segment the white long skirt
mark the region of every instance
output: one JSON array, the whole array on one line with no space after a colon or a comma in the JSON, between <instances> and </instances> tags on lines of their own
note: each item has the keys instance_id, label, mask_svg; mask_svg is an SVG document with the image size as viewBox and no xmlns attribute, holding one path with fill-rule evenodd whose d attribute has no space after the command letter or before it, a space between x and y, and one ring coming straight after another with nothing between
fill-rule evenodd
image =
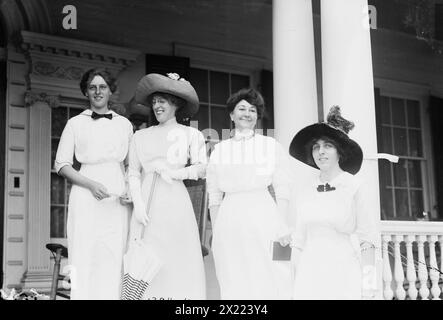
<instances>
[{"instance_id":1,"label":"white long skirt","mask_svg":"<svg viewBox=\"0 0 443 320\"><path fill-rule=\"evenodd\" d=\"M361 267L359 257L354 245L349 234L341 233L329 227L317 227L308 229L306 243L299 260L296 272L294 286L294 299L305 300L356 300L361 299Z\"/></svg>"},{"instance_id":2,"label":"white long skirt","mask_svg":"<svg viewBox=\"0 0 443 320\"><path fill-rule=\"evenodd\" d=\"M271 244L276 238L280 227L278 214L276 205L267 189L244 192L226 194L221 204L213 231L213 252L217 277L220 287L221 299L290 299L292 282L289 262L283 261L272 261Z\"/></svg>"},{"instance_id":3,"label":"white long skirt","mask_svg":"<svg viewBox=\"0 0 443 320\"><path fill-rule=\"evenodd\" d=\"M198 229L196 219L189 194L182 181L174 180L171 185L158 176L149 212L150 221L145 231L143 241L150 244L163 263L162 267L150 284L144 296L145 300L201 300L206 299L205 273ZM146 204L150 192L153 175L147 174L142 183L142 194ZM142 225L137 222L134 216L131 221L131 239L140 237Z\"/></svg>"},{"instance_id":4,"label":"white long skirt","mask_svg":"<svg viewBox=\"0 0 443 320\"><path fill-rule=\"evenodd\" d=\"M122 278L122 258L126 248L128 232L129 208L120 204L119 200L116 196L99 201L94 198L89 190L73 185L69 199L67 228L69 264L71 279L71 300L86 299L104 299L109 300L120 299ZM125 187L123 174L119 163L103 163L101 164L83 164L80 170L81 174L104 185L110 193L119 195L123 193Z\"/></svg>"}]
</instances>

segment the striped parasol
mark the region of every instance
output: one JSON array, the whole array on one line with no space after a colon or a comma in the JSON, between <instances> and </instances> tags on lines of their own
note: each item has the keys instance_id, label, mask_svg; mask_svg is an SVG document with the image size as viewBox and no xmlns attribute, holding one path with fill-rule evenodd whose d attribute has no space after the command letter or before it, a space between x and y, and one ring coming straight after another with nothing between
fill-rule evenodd
<instances>
[{"instance_id":1,"label":"striped parasol","mask_svg":"<svg viewBox=\"0 0 443 320\"><path fill-rule=\"evenodd\" d=\"M121 296L122 300L141 300L150 283L162 266L162 262L150 244L143 241L145 228L142 228L141 237L131 242L130 246L123 259L124 269L122 292ZM152 200L158 174L154 173L146 211L148 215Z\"/></svg>"}]
</instances>

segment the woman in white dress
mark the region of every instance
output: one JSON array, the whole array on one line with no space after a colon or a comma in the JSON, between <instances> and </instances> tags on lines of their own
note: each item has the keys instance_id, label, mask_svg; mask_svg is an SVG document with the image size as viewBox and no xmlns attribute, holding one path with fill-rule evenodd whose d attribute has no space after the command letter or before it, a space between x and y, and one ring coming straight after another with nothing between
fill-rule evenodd
<instances>
[{"instance_id":1,"label":"woman in white dress","mask_svg":"<svg viewBox=\"0 0 443 320\"><path fill-rule=\"evenodd\" d=\"M220 286L221 299L289 299L290 269L288 263L272 260L271 247L273 241L279 240L285 242L289 233L286 223L286 214L289 196L288 157L279 143L275 139L255 133L256 120L261 117L264 111L264 102L260 93L253 89L242 89L230 97L227 102L227 108L235 125L233 137L216 145L211 155L207 171L207 182L209 197L209 205L213 231L212 247L217 278ZM275 190L276 202L272 197L268 189L271 184Z\"/></svg>"},{"instance_id":2,"label":"woman in white dress","mask_svg":"<svg viewBox=\"0 0 443 320\"><path fill-rule=\"evenodd\" d=\"M158 74L148 74L139 81L135 96L137 103L150 106L159 124L140 130L135 133L130 145L128 177L134 208L130 232L131 239L140 238L142 228L146 228L143 239L156 253L163 262L161 269L151 282L143 299L155 300L190 299L206 299L205 273L197 223L188 191L183 183L184 178L196 180L205 176L207 158L204 137L197 129L178 124L176 118L177 113L183 118L190 117L197 112L199 105L198 96L189 82L175 74L162 75ZM147 202L155 172L160 175L155 184L151 204ZM149 205L149 216L146 212Z\"/></svg>"},{"instance_id":3,"label":"woman in white dress","mask_svg":"<svg viewBox=\"0 0 443 320\"><path fill-rule=\"evenodd\" d=\"M374 288L375 262L374 250L377 243L376 221L366 202L365 184L354 175L359 171L362 163L363 155L361 148L356 142L348 137L348 133L355 125L342 117L338 106L333 106L325 122L310 125L297 133L290 146L290 154L297 159L321 171L319 175L307 182L305 187L297 197L296 206L296 227L292 242L295 270L294 299L360 299L375 294Z\"/></svg>"},{"instance_id":4,"label":"woman in white dress","mask_svg":"<svg viewBox=\"0 0 443 320\"><path fill-rule=\"evenodd\" d=\"M82 93L89 99L90 107L78 115L68 120L61 137L55 160L55 170L62 176L71 181L73 185L69 197L67 231L71 284L71 299L119 299L122 276L122 257L126 247L129 217L128 207L120 203L119 197L125 193L124 162L128 152L129 143L133 133L131 122L109 109L109 98L116 89L115 80L108 72L102 69L91 69L84 74L80 84ZM80 171L76 171L72 166L74 155L81 165Z\"/></svg>"}]
</instances>

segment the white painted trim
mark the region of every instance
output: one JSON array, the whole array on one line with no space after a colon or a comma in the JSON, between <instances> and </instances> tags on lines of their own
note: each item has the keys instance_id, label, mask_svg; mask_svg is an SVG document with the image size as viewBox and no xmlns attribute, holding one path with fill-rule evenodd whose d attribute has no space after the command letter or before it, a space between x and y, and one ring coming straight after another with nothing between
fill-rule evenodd
<instances>
[{"instance_id":1,"label":"white painted trim","mask_svg":"<svg viewBox=\"0 0 443 320\"><path fill-rule=\"evenodd\" d=\"M380 229L382 233L387 234L415 234L438 235L443 235L443 222L431 221L381 221L380 225Z\"/></svg>"},{"instance_id":2,"label":"white painted trim","mask_svg":"<svg viewBox=\"0 0 443 320\"><path fill-rule=\"evenodd\" d=\"M97 56L104 56L107 58L113 58L117 60L121 60L130 62L134 62L141 52L137 50L130 49L82 40L78 40L70 38L59 37L45 34L26 31L22 31L21 33L24 43L37 46L41 46L45 48L51 48L56 51L65 50L69 53L74 52L78 52L82 56L85 54L91 54L93 59Z\"/></svg>"},{"instance_id":3,"label":"white painted trim","mask_svg":"<svg viewBox=\"0 0 443 320\"><path fill-rule=\"evenodd\" d=\"M421 83L414 83L384 78L374 77L374 85L376 88L380 88L380 94L402 95L400 97L416 97L420 95L423 96L427 96L430 94L431 88L429 84Z\"/></svg>"}]
</instances>

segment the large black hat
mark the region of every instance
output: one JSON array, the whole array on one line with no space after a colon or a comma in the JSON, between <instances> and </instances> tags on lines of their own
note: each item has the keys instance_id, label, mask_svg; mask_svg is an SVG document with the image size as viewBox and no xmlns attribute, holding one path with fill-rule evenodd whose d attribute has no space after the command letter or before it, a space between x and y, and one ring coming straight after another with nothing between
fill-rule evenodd
<instances>
[{"instance_id":1,"label":"large black hat","mask_svg":"<svg viewBox=\"0 0 443 320\"><path fill-rule=\"evenodd\" d=\"M312 151L309 145L314 139L318 139L322 137L329 137L338 143L340 148L344 151L344 158L339 160L339 164L342 170L346 171L352 174L356 174L360 170L363 159L363 153L361 147L353 140L348 135L349 131L354 128L354 123L343 118L339 106L333 106L330 110L326 122L322 122L307 126L298 132L293 139L290 145L289 151L291 156L317 169L318 168L312 157Z\"/></svg>"},{"instance_id":2,"label":"large black hat","mask_svg":"<svg viewBox=\"0 0 443 320\"><path fill-rule=\"evenodd\" d=\"M153 93L158 92L171 94L179 97L185 100L187 104L182 111L185 117L191 117L199 110L199 100L196 92L192 85L186 80L175 73L169 73L165 76L160 74L151 73L144 76L138 83L135 94L135 99L137 103L144 105L149 105L147 98Z\"/></svg>"}]
</instances>

